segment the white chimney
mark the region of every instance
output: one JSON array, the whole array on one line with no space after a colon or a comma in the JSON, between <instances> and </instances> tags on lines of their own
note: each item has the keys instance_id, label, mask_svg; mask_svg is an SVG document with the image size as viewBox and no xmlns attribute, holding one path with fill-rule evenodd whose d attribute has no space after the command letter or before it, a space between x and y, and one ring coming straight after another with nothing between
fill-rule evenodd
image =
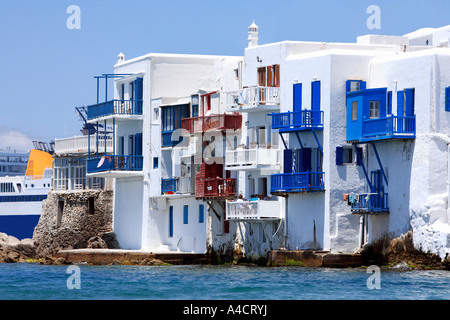
<instances>
[{"instance_id":1,"label":"white chimney","mask_svg":"<svg viewBox=\"0 0 450 320\"><path fill-rule=\"evenodd\" d=\"M248 45L249 49L251 47L258 46L258 27L255 23L254 20L253 22L248 28Z\"/></svg>"},{"instance_id":2,"label":"white chimney","mask_svg":"<svg viewBox=\"0 0 450 320\"><path fill-rule=\"evenodd\" d=\"M117 59L117 63L121 63L125 61L125 56L122 52L118 55Z\"/></svg>"}]
</instances>

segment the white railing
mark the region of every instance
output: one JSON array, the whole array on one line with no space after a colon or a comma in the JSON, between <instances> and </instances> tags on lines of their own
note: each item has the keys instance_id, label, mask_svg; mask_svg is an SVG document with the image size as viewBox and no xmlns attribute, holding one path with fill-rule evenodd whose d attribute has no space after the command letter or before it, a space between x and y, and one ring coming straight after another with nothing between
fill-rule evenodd
<instances>
[{"instance_id":1,"label":"white railing","mask_svg":"<svg viewBox=\"0 0 450 320\"><path fill-rule=\"evenodd\" d=\"M238 148L234 150L226 149L226 168L239 167L243 167L247 166L252 167L258 167L275 166L280 165L280 151L277 149L260 148L256 148L248 149Z\"/></svg>"},{"instance_id":2,"label":"white railing","mask_svg":"<svg viewBox=\"0 0 450 320\"><path fill-rule=\"evenodd\" d=\"M276 106L280 105L280 87L264 87L256 86L242 89L237 91L227 92L227 108L237 108L243 106L252 106L269 105L271 106L276 105Z\"/></svg>"},{"instance_id":3,"label":"white railing","mask_svg":"<svg viewBox=\"0 0 450 320\"><path fill-rule=\"evenodd\" d=\"M55 154L59 155L63 154L86 153L88 152L88 136L77 136L73 137L60 139L55 139ZM103 153L105 148L105 143L106 143L106 149L107 153L113 153L113 141L111 136L107 136L106 142L104 136L100 137L99 135L98 142L98 148L99 152ZM97 145L97 140L95 135L91 135L90 140L90 146L91 152L95 152Z\"/></svg>"},{"instance_id":4,"label":"white railing","mask_svg":"<svg viewBox=\"0 0 450 320\"><path fill-rule=\"evenodd\" d=\"M281 206L279 201L265 200L245 201L241 201L228 201L227 204L226 220L246 220L271 219L281 219Z\"/></svg>"}]
</instances>

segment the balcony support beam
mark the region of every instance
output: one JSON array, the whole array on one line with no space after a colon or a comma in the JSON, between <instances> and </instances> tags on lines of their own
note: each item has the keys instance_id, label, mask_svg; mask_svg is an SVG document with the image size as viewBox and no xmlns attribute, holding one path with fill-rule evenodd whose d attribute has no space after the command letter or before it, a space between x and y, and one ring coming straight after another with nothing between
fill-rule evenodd
<instances>
[{"instance_id":1,"label":"balcony support beam","mask_svg":"<svg viewBox=\"0 0 450 320\"><path fill-rule=\"evenodd\" d=\"M314 136L319 148L322 155L323 157L323 150L321 145L315 132L315 130L312 130Z\"/></svg>"},{"instance_id":2,"label":"balcony support beam","mask_svg":"<svg viewBox=\"0 0 450 320\"><path fill-rule=\"evenodd\" d=\"M371 143L371 144L374 151L376 157L382 174L386 184L387 187L388 185L388 181L386 176L378 153L374 142Z\"/></svg>"},{"instance_id":3,"label":"balcony support beam","mask_svg":"<svg viewBox=\"0 0 450 320\"><path fill-rule=\"evenodd\" d=\"M360 162L365 176L367 182L370 188L371 191L372 189L372 185L368 176L363 160L360 156L360 155L357 149L357 144L354 145L354 146L358 161Z\"/></svg>"},{"instance_id":4,"label":"balcony support beam","mask_svg":"<svg viewBox=\"0 0 450 320\"><path fill-rule=\"evenodd\" d=\"M285 141L282 133L280 131L279 134L284 145L285 149L288 149L287 145Z\"/></svg>"},{"instance_id":5,"label":"balcony support beam","mask_svg":"<svg viewBox=\"0 0 450 320\"><path fill-rule=\"evenodd\" d=\"M298 132L295 132L296 136L301 148L303 149L303 145L299 136Z\"/></svg>"}]
</instances>

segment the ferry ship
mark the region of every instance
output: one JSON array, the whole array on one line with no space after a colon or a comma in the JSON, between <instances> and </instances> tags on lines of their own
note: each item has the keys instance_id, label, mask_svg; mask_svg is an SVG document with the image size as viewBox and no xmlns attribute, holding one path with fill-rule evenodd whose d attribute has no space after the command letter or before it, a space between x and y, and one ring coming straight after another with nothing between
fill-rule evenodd
<instances>
[{"instance_id":1,"label":"ferry ship","mask_svg":"<svg viewBox=\"0 0 450 320\"><path fill-rule=\"evenodd\" d=\"M14 176L0 177L0 232L13 236L21 240L25 238L32 238L34 230L40 218L42 206L42 201L46 199L51 187L52 169L52 163L53 159L51 154L40 150L34 149L30 151L29 158L25 175L19 176Z\"/></svg>"},{"instance_id":2,"label":"ferry ship","mask_svg":"<svg viewBox=\"0 0 450 320\"><path fill-rule=\"evenodd\" d=\"M6 149L8 150L0 150L0 177L9 176L14 176L25 175L29 156L28 157L28 152L21 152L21 151Z\"/></svg>"}]
</instances>

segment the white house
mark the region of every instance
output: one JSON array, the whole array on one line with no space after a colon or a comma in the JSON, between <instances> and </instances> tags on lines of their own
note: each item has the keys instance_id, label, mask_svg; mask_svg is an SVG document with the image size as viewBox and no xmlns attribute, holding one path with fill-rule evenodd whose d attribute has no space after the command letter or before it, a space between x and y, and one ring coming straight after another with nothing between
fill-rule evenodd
<instances>
[{"instance_id":1,"label":"white house","mask_svg":"<svg viewBox=\"0 0 450 320\"><path fill-rule=\"evenodd\" d=\"M113 126L113 154L107 157L96 157L92 152L88 161L88 176L115 177L114 216L114 229L120 245L126 249L138 249L159 252L175 251L205 253L211 246L231 243L229 233L224 231L224 195L196 195L196 186L194 160L197 143L203 139L201 130L199 136L188 130L182 130L182 126L197 125L209 120L208 125L237 116L224 114L224 100L221 93L239 89L239 74L242 58L236 57L152 53L138 58L128 60L120 53L113 74L101 75L98 80L113 81L114 97L111 101L107 95L108 85L105 86L105 101L88 107L88 122L109 124ZM224 169L216 173L222 179L213 181L216 185L204 187L219 190L226 182ZM202 165L202 152L196 164ZM235 191L227 197L236 197Z\"/></svg>"}]
</instances>

